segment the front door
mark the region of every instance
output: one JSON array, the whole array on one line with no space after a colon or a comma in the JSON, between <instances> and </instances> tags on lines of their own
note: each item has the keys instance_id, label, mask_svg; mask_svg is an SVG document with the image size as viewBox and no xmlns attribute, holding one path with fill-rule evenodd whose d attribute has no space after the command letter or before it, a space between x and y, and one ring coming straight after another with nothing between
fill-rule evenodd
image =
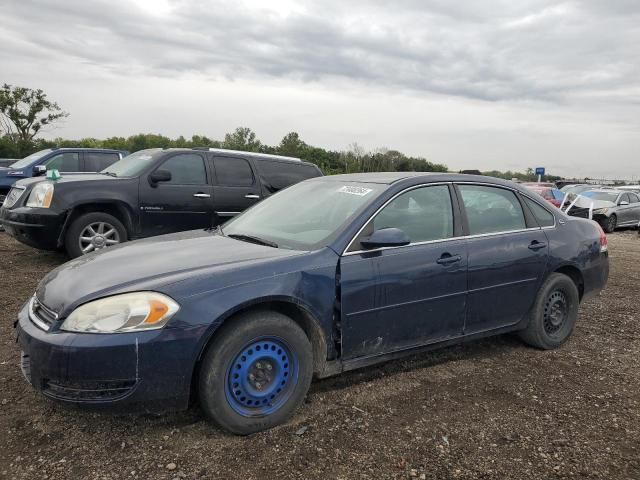
<instances>
[{"instance_id":1,"label":"front door","mask_svg":"<svg viewBox=\"0 0 640 480\"><path fill-rule=\"evenodd\" d=\"M213 219L212 202L212 188L207 179L207 173L204 159L201 153L181 153L168 157L155 170L165 170L171 173L171 180L163 182L150 183L147 177L140 177L140 207L141 229L142 236L151 236L179 231L199 229L210 227Z\"/></svg>"},{"instance_id":2,"label":"front door","mask_svg":"<svg viewBox=\"0 0 640 480\"><path fill-rule=\"evenodd\" d=\"M543 278L548 258L548 240L543 230L537 225L528 225L519 199L512 190L493 186L462 184L458 187L466 215L468 232L467 242L468 252L468 307L465 334L475 333L512 325L520 321L532 306Z\"/></svg>"},{"instance_id":3,"label":"front door","mask_svg":"<svg viewBox=\"0 0 640 480\"><path fill-rule=\"evenodd\" d=\"M434 185L413 188L395 197L369 222L341 260L340 273L342 320L342 346L344 359L376 355L418 346L461 335L466 314L467 256L465 240L454 236L454 211L449 185ZM359 241L380 228L399 228L409 235L411 243L406 246L385 248L369 251L363 250Z\"/></svg>"},{"instance_id":4,"label":"front door","mask_svg":"<svg viewBox=\"0 0 640 480\"><path fill-rule=\"evenodd\" d=\"M215 223L222 223L261 200L262 194L258 177L254 173L251 163L246 159L238 157L222 156L215 155L212 159L212 167L215 173L214 192Z\"/></svg>"}]
</instances>

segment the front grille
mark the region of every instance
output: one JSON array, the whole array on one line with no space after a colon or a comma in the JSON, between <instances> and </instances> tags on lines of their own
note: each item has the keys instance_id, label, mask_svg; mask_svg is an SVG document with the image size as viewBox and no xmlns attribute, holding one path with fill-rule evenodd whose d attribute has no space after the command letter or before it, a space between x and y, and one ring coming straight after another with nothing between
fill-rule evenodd
<instances>
[{"instance_id":1,"label":"front grille","mask_svg":"<svg viewBox=\"0 0 640 480\"><path fill-rule=\"evenodd\" d=\"M48 396L57 399L69 401L86 402L112 400L116 400L125 396L131 392L135 386L136 380L123 380L92 382L72 383L62 383L49 380L44 380L43 385L43 393Z\"/></svg>"},{"instance_id":2,"label":"front grille","mask_svg":"<svg viewBox=\"0 0 640 480\"><path fill-rule=\"evenodd\" d=\"M6 196L3 201L2 206L6 208L12 208L20 198L25 191L25 187L13 187L10 191Z\"/></svg>"},{"instance_id":3,"label":"front grille","mask_svg":"<svg viewBox=\"0 0 640 480\"><path fill-rule=\"evenodd\" d=\"M34 294L29 306L29 317L36 326L46 331L48 331L57 320L58 316L55 312L42 305Z\"/></svg>"}]
</instances>

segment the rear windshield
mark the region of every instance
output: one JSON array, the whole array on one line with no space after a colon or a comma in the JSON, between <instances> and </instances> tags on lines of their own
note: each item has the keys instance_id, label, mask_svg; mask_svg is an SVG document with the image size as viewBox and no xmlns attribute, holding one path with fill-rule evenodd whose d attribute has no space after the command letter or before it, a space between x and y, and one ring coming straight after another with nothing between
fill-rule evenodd
<instances>
[{"instance_id":1,"label":"rear windshield","mask_svg":"<svg viewBox=\"0 0 640 480\"><path fill-rule=\"evenodd\" d=\"M10 167L14 169L18 169L26 167L33 163L35 161L41 158L52 151L51 149L45 149L32 154L10 165Z\"/></svg>"},{"instance_id":2,"label":"rear windshield","mask_svg":"<svg viewBox=\"0 0 640 480\"><path fill-rule=\"evenodd\" d=\"M107 173L119 177L133 177L138 175L151 165L154 161L157 153L162 151L162 149L151 149L141 150L130 155L102 170L102 173Z\"/></svg>"}]
</instances>

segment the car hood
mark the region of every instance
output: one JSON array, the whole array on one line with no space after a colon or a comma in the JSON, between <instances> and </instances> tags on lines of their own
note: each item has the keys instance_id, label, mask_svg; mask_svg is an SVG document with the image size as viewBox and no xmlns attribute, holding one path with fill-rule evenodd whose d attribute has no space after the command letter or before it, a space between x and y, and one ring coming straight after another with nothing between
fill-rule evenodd
<instances>
[{"instance_id":1,"label":"car hood","mask_svg":"<svg viewBox=\"0 0 640 480\"><path fill-rule=\"evenodd\" d=\"M64 316L77 306L93 299L113 294L131 291L160 289L164 286L202 275L207 275L286 257L299 256L306 252L274 248L236 240L206 230L199 230L167 235L132 242L81 257L66 263L52 271L42 280L37 289L37 298L46 306Z\"/></svg>"}]
</instances>

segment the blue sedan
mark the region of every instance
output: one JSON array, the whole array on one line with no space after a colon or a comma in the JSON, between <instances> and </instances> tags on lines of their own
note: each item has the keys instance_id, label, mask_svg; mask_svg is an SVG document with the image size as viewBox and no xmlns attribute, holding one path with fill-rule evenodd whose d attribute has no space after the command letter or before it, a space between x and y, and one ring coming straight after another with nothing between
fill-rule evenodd
<instances>
[{"instance_id":1,"label":"blue sedan","mask_svg":"<svg viewBox=\"0 0 640 480\"><path fill-rule=\"evenodd\" d=\"M420 351L516 330L527 344L543 349L557 348L569 338L577 321L579 303L605 287L609 269L606 237L596 222L567 216L539 196L511 182L477 176L446 174L382 173L322 177L299 183L270 197L215 230L185 232L138 241L72 260L49 273L19 313L17 331L22 350L22 369L27 380L47 397L74 404L117 407L123 410L161 411L186 408L194 395L208 417L233 433L248 434L284 423L302 403L313 377L329 376Z\"/></svg>"}]
</instances>

